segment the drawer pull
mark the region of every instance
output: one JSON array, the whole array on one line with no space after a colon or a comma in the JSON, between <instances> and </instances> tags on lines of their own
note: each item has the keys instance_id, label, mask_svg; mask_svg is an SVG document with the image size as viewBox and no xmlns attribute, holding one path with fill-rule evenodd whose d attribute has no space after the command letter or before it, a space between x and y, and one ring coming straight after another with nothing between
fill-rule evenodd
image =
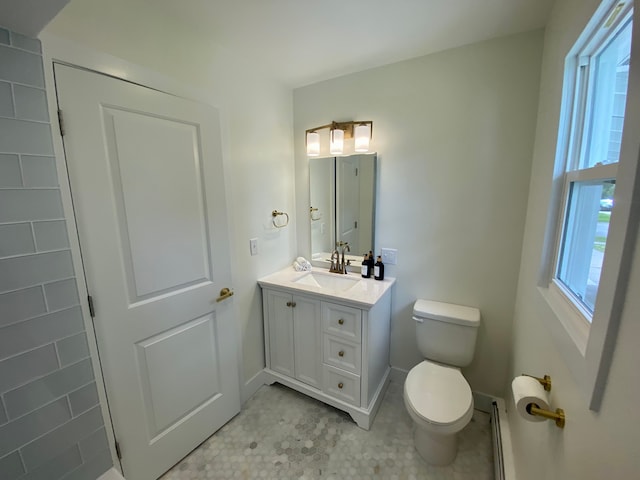
<instances>
[{"instance_id":1,"label":"drawer pull","mask_svg":"<svg viewBox=\"0 0 640 480\"><path fill-rule=\"evenodd\" d=\"M294 307L296 306L296 302L290 302L290 301L285 304L289 307Z\"/></svg>"},{"instance_id":2,"label":"drawer pull","mask_svg":"<svg viewBox=\"0 0 640 480\"><path fill-rule=\"evenodd\" d=\"M341 325L345 324L344 323L344 321L342 318L338 320L338 324Z\"/></svg>"},{"instance_id":3,"label":"drawer pull","mask_svg":"<svg viewBox=\"0 0 640 480\"><path fill-rule=\"evenodd\" d=\"M338 357L343 357L344 355L344 351L340 350L342 351L339 351L338 355L340 356Z\"/></svg>"},{"instance_id":4,"label":"drawer pull","mask_svg":"<svg viewBox=\"0 0 640 480\"><path fill-rule=\"evenodd\" d=\"M344 385L343 384L341 381L338 385L338 388L341 389L342 389Z\"/></svg>"},{"instance_id":5,"label":"drawer pull","mask_svg":"<svg viewBox=\"0 0 640 480\"><path fill-rule=\"evenodd\" d=\"M293 302L288 301L286 304L286 306L291 307L292 303Z\"/></svg>"}]
</instances>

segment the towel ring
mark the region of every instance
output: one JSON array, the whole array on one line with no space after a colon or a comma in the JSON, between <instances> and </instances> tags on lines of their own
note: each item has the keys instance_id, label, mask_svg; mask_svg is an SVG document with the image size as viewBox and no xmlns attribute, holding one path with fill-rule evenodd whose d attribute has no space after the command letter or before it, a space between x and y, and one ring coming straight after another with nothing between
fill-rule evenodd
<instances>
[{"instance_id":1,"label":"towel ring","mask_svg":"<svg viewBox=\"0 0 640 480\"><path fill-rule=\"evenodd\" d=\"M318 208L310 206L310 217L311 221L317 221L321 219L322 218L322 214L320 213ZM315 214L315 218L314 216Z\"/></svg>"},{"instance_id":2,"label":"towel ring","mask_svg":"<svg viewBox=\"0 0 640 480\"><path fill-rule=\"evenodd\" d=\"M282 228L288 225L289 221L289 215L285 212L281 212L273 209L272 214L273 219L272 222L275 228ZM283 224L278 224L276 221L276 217L281 216L283 216L282 215L286 217L285 223Z\"/></svg>"}]
</instances>

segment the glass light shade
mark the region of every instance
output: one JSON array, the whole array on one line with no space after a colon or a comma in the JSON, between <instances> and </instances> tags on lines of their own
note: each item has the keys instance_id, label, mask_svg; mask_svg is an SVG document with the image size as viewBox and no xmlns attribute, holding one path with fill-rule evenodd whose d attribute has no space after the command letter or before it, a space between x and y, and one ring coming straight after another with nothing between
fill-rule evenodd
<instances>
[{"instance_id":1,"label":"glass light shade","mask_svg":"<svg viewBox=\"0 0 640 480\"><path fill-rule=\"evenodd\" d=\"M369 148L369 143L371 135L371 126L367 124L365 125L357 125L354 130L354 134L355 140L354 148L355 152L368 152Z\"/></svg>"},{"instance_id":2,"label":"glass light shade","mask_svg":"<svg viewBox=\"0 0 640 480\"><path fill-rule=\"evenodd\" d=\"M344 139L344 131L342 130L336 129L331 131L330 149L330 153L334 155L343 153Z\"/></svg>"},{"instance_id":3,"label":"glass light shade","mask_svg":"<svg viewBox=\"0 0 640 480\"><path fill-rule=\"evenodd\" d=\"M320 135L316 132L308 132L306 137L307 155L310 156L319 156L320 150Z\"/></svg>"}]
</instances>

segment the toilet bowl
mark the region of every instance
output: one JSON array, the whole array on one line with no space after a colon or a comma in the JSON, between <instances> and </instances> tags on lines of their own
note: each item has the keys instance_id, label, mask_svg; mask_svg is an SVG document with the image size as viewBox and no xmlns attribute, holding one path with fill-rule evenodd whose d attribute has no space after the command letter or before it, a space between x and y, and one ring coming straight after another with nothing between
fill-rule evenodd
<instances>
[{"instance_id":1,"label":"toilet bowl","mask_svg":"<svg viewBox=\"0 0 640 480\"><path fill-rule=\"evenodd\" d=\"M473 399L471 389L458 368L438 364L425 360L413 368L408 374L404 387L404 399L406 408L414 423L414 446L421 457L429 464L439 466L448 465L455 459L457 451L457 435L469 422L473 414Z\"/></svg>"},{"instance_id":2,"label":"toilet bowl","mask_svg":"<svg viewBox=\"0 0 640 480\"><path fill-rule=\"evenodd\" d=\"M418 299L413 308L413 318L416 322L416 336L418 347L425 360L411 369L404 384L404 400L406 408L414 423L414 445L420 456L429 464L440 466L447 465L455 459L457 452L457 435L471 420L473 413L473 399L471 389L459 368L469 365L473 358L481 312L476 308Z\"/></svg>"}]
</instances>

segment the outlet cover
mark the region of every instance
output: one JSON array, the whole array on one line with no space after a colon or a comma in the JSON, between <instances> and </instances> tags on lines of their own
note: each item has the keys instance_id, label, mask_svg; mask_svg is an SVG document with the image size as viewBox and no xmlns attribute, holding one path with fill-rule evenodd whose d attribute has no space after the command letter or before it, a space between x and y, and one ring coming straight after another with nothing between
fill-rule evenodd
<instances>
[{"instance_id":1,"label":"outlet cover","mask_svg":"<svg viewBox=\"0 0 640 480\"><path fill-rule=\"evenodd\" d=\"M397 249L386 248L382 248L381 251L382 261L384 264L395 265L397 264Z\"/></svg>"}]
</instances>

